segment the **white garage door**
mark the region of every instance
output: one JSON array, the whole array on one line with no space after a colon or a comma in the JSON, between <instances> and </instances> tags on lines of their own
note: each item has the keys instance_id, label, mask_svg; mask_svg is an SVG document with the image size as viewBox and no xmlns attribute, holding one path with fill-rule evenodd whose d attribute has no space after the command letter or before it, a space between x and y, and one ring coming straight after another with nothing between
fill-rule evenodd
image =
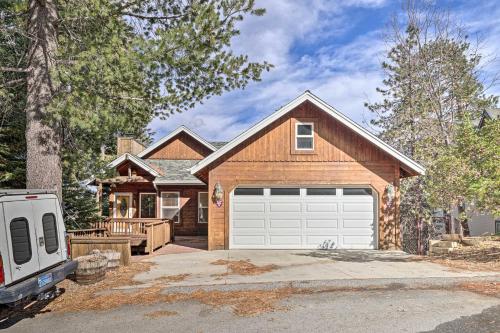
<instances>
[{"instance_id":1,"label":"white garage door","mask_svg":"<svg viewBox=\"0 0 500 333\"><path fill-rule=\"evenodd\" d=\"M230 248L275 249L376 249L375 199L370 188L350 188L288 187L286 188L238 188L234 190L231 196L230 229Z\"/></svg>"}]
</instances>

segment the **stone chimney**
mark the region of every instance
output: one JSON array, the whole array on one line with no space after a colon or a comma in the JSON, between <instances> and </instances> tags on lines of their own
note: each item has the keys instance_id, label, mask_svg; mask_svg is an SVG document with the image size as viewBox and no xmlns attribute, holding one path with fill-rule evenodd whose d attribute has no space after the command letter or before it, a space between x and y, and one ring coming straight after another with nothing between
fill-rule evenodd
<instances>
[{"instance_id":1,"label":"stone chimney","mask_svg":"<svg viewBox=\"0 0 500 333\"><path fill-rule=\"evenodd\" d=\"M144 145L133 138L131 137L118 137L117 140L117 155L119 156L123 154L128 153L135 155L136 155L141 152L145 149Z\"/></svg>"}]
</instances>

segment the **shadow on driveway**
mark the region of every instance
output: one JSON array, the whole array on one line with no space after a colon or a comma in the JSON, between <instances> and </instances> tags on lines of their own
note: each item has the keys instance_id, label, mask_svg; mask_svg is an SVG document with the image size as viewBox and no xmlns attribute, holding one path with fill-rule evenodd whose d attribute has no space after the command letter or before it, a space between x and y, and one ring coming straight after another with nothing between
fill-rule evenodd
<instances>
[{"instance_id":1,"label":"shadow on driveway","mask_svg":"<svg viewBox=\"0 0 500 333\"><path fill-rule=\"evenodd\" d=\"M388 262L411 262L418 261L418 257L406 253L401 251L388 251L366 250L314 250L309 252L295 253L295 255L315 258L330 259L334 261L351 262L360 262L358 263L375 261Z\"/></svg>"}]
</instances>

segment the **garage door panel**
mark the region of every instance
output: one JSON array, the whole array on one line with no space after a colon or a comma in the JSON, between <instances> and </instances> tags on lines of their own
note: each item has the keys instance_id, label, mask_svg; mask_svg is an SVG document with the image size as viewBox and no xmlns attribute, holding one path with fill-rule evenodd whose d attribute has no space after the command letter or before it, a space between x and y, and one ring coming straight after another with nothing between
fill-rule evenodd
<instances>
[{"instance_id":1,"label":"garage door panel","mask_svg":"<svg viewBox=\"0 0 500 333\"><path fill-rule=\"evenodd\" d=\"M301 236L299 235L270 235L269 239L271 247L272 246L280 246L284 245L300 247L301 245Z\"/></svg>"},{"instance_id":2,"label":"garage door panel","mask_svg":"<svg viewBox=\"0 0 500 333\"><path fill-rule=\"evenodd\" d=\"M373 203L371 202L367 202L365 203L344 203L343 206L343 212L373 212Z\"/></svg>"},{"instance_id":3,"label":"garage door panel","mask_svg":"<svg viewBox=\"0 0 500 333\"><path fill-rule=\"evenodd\" d=\"M264 246L265 244L265 236L263 235L234 235L233 238L233 244L236 244L242 246Z\"/></svg>"},{"instance_id":4,"label":"garage door panel","mask_svg":"<svg viewBox=\"0 0 500 333\"><path fill-rule=\"evenodd\" d=\"M343 219L343 223L342 224L343 228L363 228L367 229L367 228L371 231L373 227L373 219L356 220L352 219Z\"/></svg>"},{"instance_id":5,"label":"garage door panel","mask_svg":"<svg viewBox=\"0 0 500 333\"><path fill-rule=\"evenodd\" d=\"M238 228L251 228L255 229L256 228L260 228L264 229L265 227L265 219L234 219L233 223L233 227Z\"/></svg>"},{"instance_id":6,"label":"garage door panel","mask_svg":"<svg viewBox=\"0 0 500 333\"><path fill-rule=\"evenodd\" d=\"M307 203L306 206L306 212L337 212L338 210L338 204L336 203ZM329 198L324 198L327 199Z\"/></svg>"},{"instance_id":7,"label":"garage door panel","mask_svg":"<svg viewBox=\"0 0 500 333\"><path fill-rule=\"evenodd\" d=\"M296 228L300 229L301 225L301 220L299 219L291 220L293 219L270 219L269 224L271 229L272 228Z\"/></svg>"},{"instance_id":8,"label":"garage door panel","mask_svg":"<svg viewBox=\"0 0 500 333\"><path fill-rule=\"evenodd\" d=\"M338 228L338 220L315 219L307 219L305 225L306 228Z\"/></svg>"},{"instance_id":9,"label":"garage door panel","mask_svg":"<svg viewBox=\"0 0 500 333\"><path fill-rule=\"evenodd\" d=\"M301 203L299 202L293 203L289 203L283 202L285 203L279 203L271 202L270 205L270 212L300 212L301 210Z\"/></svg>"},{"instance_id":10,"label":"garage door panel","mask_svg":"<svg viewBox=\"0 0 500 333\"><path fill-rule=\"evenodd\" d=\"M373 212L344 212L343 215L343 219L348 220L369 220L373 222Z\"/></svg>"},{"instance_id":11,"label":"garage door panel","mask_svg":"<svg viewBox=\"0 0 500 333\"><path fill-rule=\"evenodd\" d=\"M317 235L319 236L307 236L305 237L306 241L306 247L310 248L323 249L334 249L338 247L338 236L321 236Z\"/></svg>"},{"instance_id":12,"label":"garage door panel","mask_svg":"<svg viewBox=\"0 0 500 333\"><path fill-rule=\"evenodd\" d=\"M239 202L233 206L233 211L236 212L248 212L252 213L257 212L265 212L265 204L264 202L250 203L245 203Z\"/></svg>"}]
</instances>

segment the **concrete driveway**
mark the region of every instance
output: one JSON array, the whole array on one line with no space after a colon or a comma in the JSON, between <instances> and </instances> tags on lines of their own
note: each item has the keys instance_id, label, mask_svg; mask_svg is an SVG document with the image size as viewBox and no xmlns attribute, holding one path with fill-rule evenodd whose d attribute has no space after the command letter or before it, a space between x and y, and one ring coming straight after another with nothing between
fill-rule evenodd
<instances>
[{"instance_id":1,"label":"concrete driveway","mask_svg":"<svg viewBox=\"0 0 500 333\"><path fill-rule=\"evenodd\" d=\"M169 286L196 286L297 281L342 280L410 279L447 278L464 278L496 276L496 272L475 272L452 269L441 265L419 260L414 256L398 251L348 250L224 250L222 251L198 251L194 252L160 255L147 259L155 264L150 271L138 275L134 278L143 283L153 282L157 279L175 277L169 280Z\"/></svg>"}]
</instances>

